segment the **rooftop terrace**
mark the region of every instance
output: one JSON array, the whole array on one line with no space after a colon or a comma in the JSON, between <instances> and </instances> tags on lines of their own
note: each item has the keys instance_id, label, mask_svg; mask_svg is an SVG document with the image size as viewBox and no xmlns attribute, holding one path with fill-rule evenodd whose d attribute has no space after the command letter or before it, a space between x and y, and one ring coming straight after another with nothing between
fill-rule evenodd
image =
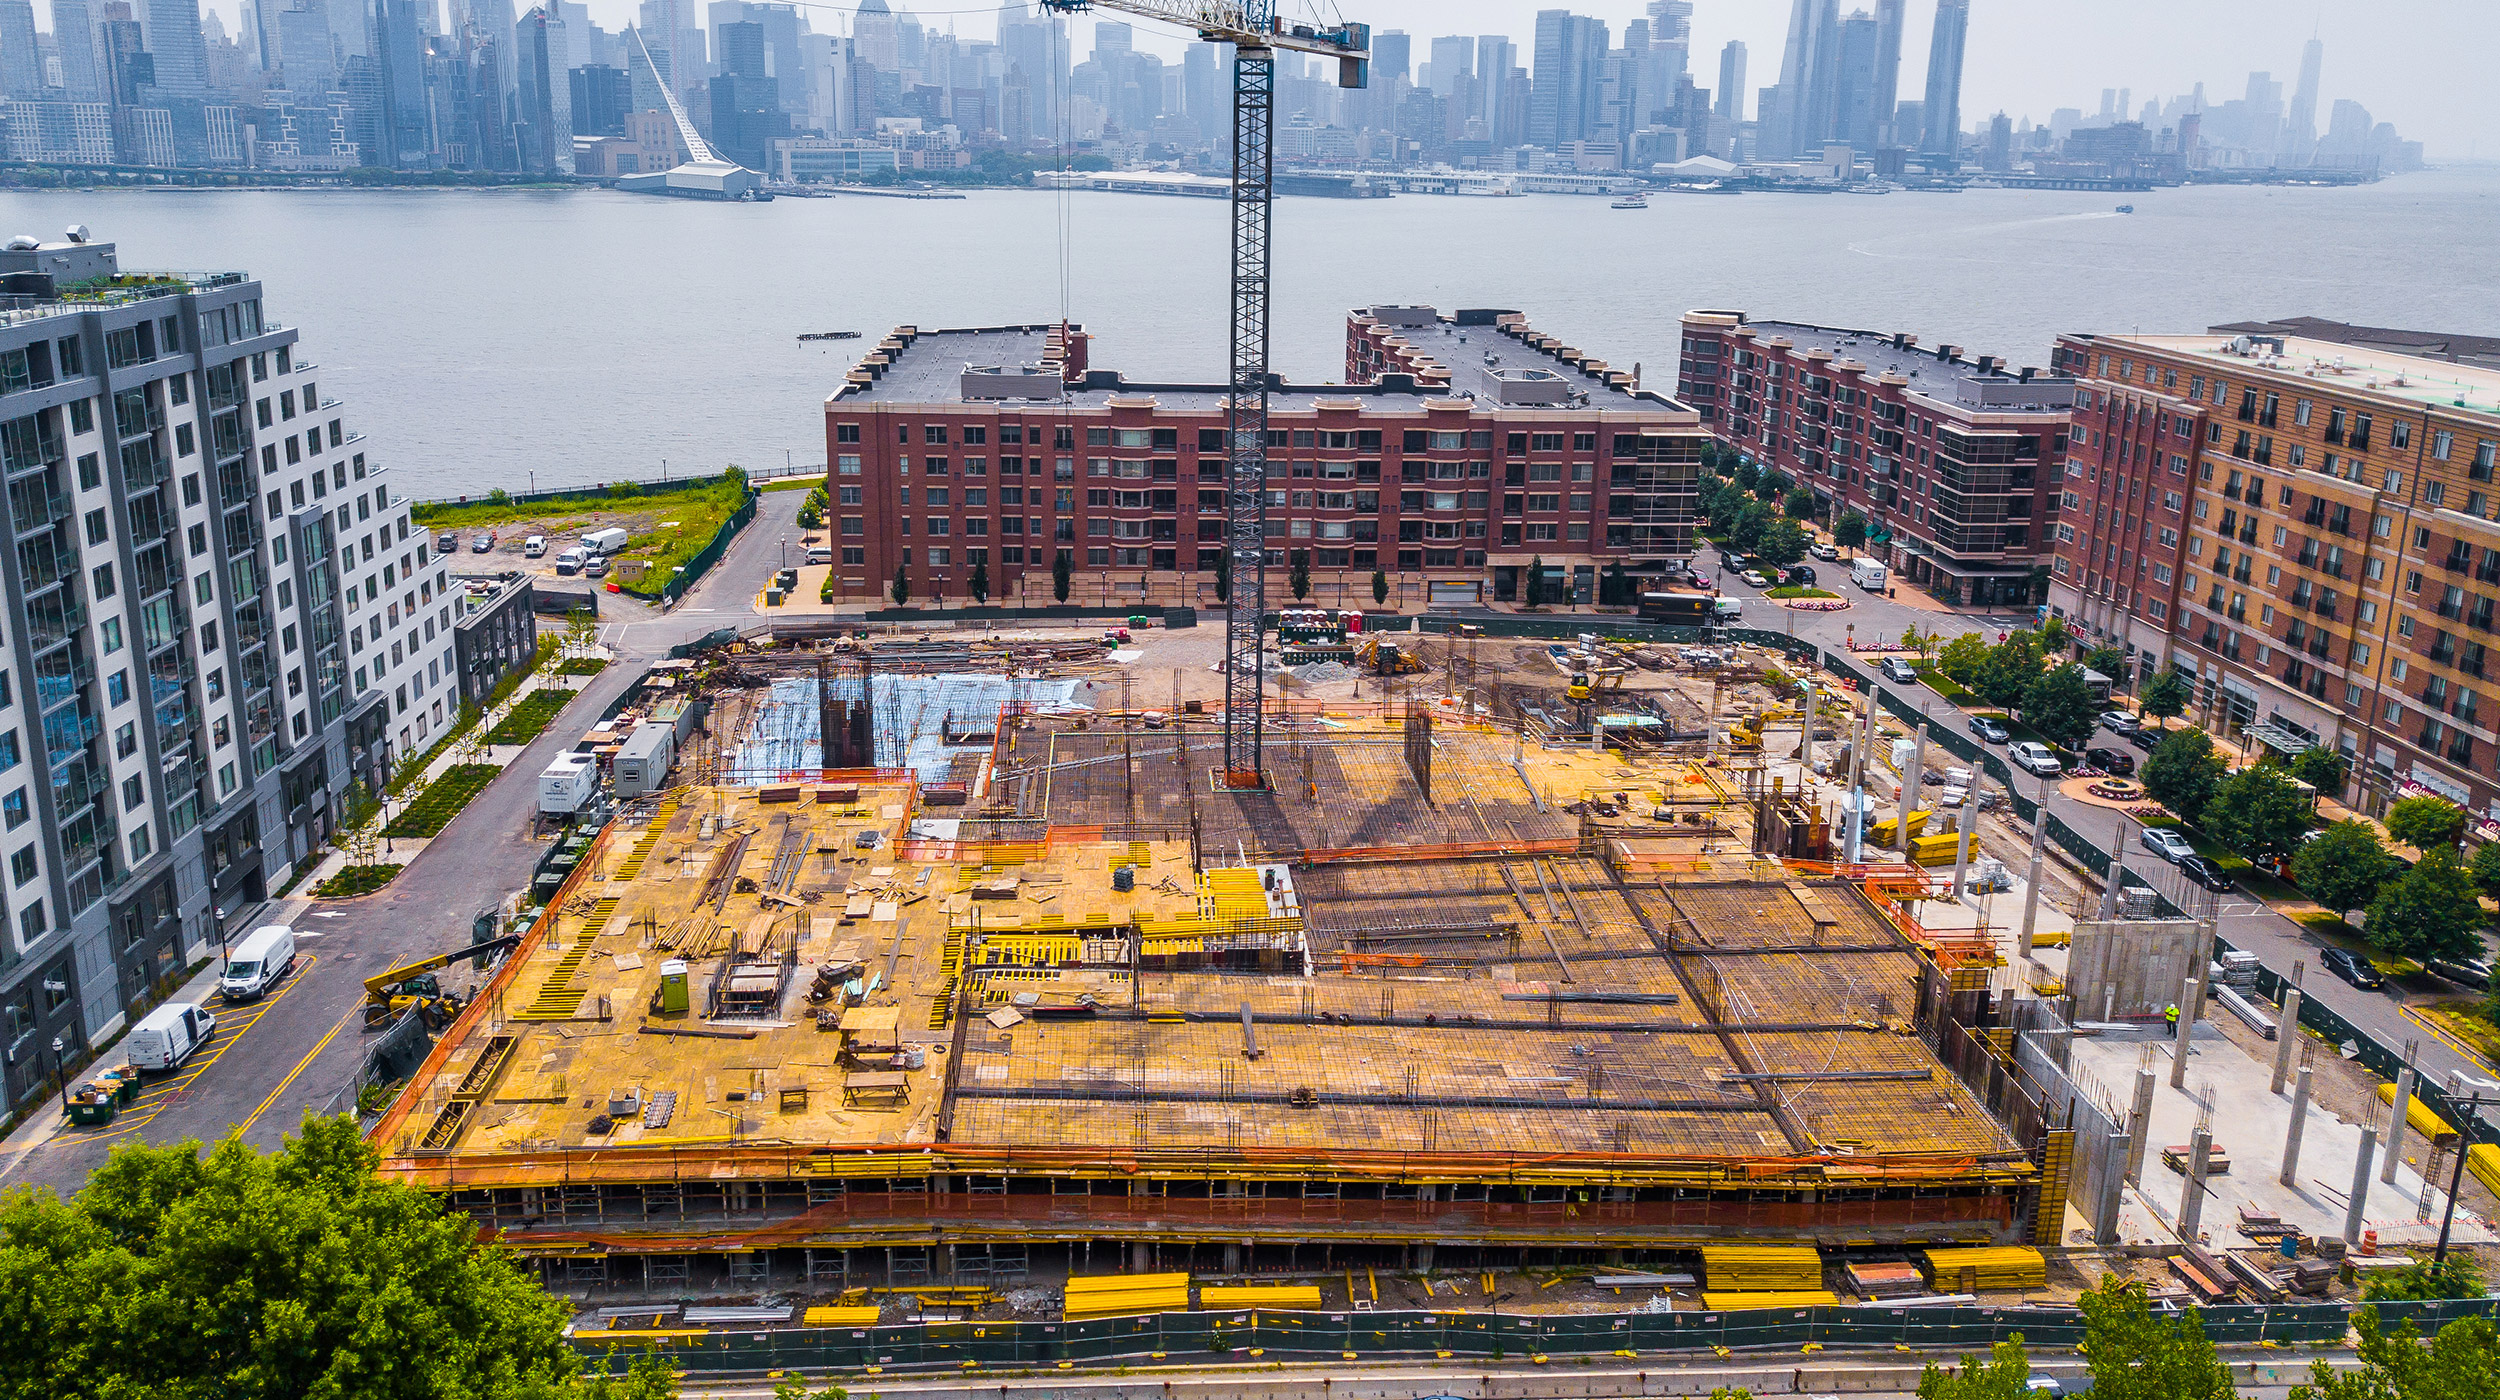
<instances>
[{"instance_id":1,"label":"rooftop terrace","mask_svg":"<svg viewBox=\"0 0 2500 1400\"><path fill-rule=\"evenodd\" d=\"M2094 337L2095 343L2134 344L2242 373L2263 369L2311 379L2347 392L2365 393L2420 406L2500 416L2500 368L2402 353L2382 346L2281 336L2279 348L2260 337L2248 352L2231 348L2251 336L2210 333L2199 335L2107 335Z\"/></svg>"}]
</instances>

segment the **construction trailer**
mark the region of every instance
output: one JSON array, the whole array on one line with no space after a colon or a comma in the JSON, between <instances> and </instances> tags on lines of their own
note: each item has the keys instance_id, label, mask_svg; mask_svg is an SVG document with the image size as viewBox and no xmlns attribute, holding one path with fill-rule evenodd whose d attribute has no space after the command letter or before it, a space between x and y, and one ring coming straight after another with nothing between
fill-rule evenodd
<instances>
[{"instance_id":1,"label":"construction trailer","mask_svg":"<svg viewBox=\"0 0 2500 1400\"><path fill-rule=\"evenodd\" d=\"M1991 945L1920 928L1915 900L1941 896L1922 876L1769 863L1745 848L1758 811L1694 762L1532 747L1491 723L1442 723L1428 710L1338 705L1270 743L1271 791L1225 790L1220 730L1129 715L1001 713L966 802L931 813L932 787L906 769L827 770L747 786L678 787L611 824L516 953L451 1029L374 1132L387 1175L439 1193L562 1282L718 1283L966 1277L994 1267L1258 1268L1510 1263L1555 1248L1654 1258L1728 1239L1890 1246L2018 1242L2041 1228L2041 1145L1999 1121L1985 1063L1947 1067L1931 1033L1946 990L1985 997ZM1736 839L1611 838L1590 813L1671 798Z\"/></svg>"},{"instance_id":2,"label":"construction trailer","mask_svg":"<svg viewBox=\"0 0 2500 1400\"><path fill-rule=\"evenodd\" d=\"M611 765L611 785L618 800L629 800L649 795L664 788L675 761L676 732L669 723L645 722L638 725L617 750Z\"/></svg>"}]
</instances>

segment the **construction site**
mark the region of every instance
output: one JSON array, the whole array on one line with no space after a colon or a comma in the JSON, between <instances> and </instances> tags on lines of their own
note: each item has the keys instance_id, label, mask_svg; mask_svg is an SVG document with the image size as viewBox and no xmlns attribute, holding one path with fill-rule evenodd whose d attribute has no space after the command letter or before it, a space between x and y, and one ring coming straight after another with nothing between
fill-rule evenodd
<instances>
[{"instance_id":1,"label":"construction site","mask_svg":"<svg viewBox=\"0 0 2500 1400\"><path fill-rule=\"evenodd\" d=\"M1992 1102L1989 1076L1946 1067L2000 959L1987 929L1925 927L1950 885L1916 866L1838 867L1796 756L1803 717L1769 702L1759 659L1679 668L1699 734L1687 743L1611 740L1585 676L1555 674L1554 713L1445 692L1272 702L1263 788L1227 785L1219 714L1185 694L1204 678L1103 679L1098 657L990 656L956 671L851 644L719 656L686 683L708 696L711 725L675 786L625 809L374 1129L388 1174L446 1196L563 1285L673 1294L778 1288L940 1290L1110 1274L1270 1278L1346 1269L1499 1271L1545 1262L1691 1270L1705 1249L1772 1243L1814 1261L2056 1238L2066 1196L2047 1118Z\"/></svg>"}]
</instances>

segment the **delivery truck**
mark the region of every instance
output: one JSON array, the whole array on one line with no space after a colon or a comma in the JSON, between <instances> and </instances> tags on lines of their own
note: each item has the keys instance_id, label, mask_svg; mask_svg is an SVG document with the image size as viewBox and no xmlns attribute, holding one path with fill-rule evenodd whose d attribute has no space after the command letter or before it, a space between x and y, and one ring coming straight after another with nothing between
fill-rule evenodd
<instances>
[{"instance_id":1,"label":"delivery truck","mask_svg":"<svg viewBox=\"0 0 2500 1400\"><path fill-rule=\"evenodd\" d=\"M1884 564L1868 558L1859 558L1851 562L1851 579L1857 586L1866 591L1879 593L1885 590L1888 572Z\"/></svg>"}]
</instances>

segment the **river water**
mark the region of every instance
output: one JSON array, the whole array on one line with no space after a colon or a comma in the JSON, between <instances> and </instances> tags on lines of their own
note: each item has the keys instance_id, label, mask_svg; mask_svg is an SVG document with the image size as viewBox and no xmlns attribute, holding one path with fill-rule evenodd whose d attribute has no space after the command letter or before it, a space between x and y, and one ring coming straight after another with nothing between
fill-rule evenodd
<instances>
[{"instance_id":1,"label":"river water","mask_svg":"<svg viewBox=\"0 0 2500 1400\"><path fill-rule=\"evenodd\" d=\"M52 236L76 221L119 243L125 266L245 270L266 282L269 315L300 328L306 350L410 495L436 496L823 460L822 402L863 343L799 343L801 332L1046 321L1066 312L1096 334L1093 363L1141 379L1220 379L1225 364L1227 220L1222 202L1165 197L996 190L938 202L856 196L725 206L595 191L8 192L0 195L0 232ZM1515 308L1571 343L1670 389L1679 315L1698 306L1912 334L2038 365L2061 330L2197 331L2214 322L2298 314L2463 332L2500 333L2500 168L2423 173L2359 188L2191 187L2125 195L1981 190L1957 194L1656 196L1644 212L1577 197L1286 199L1277 204L1272 363L1296 380L1340 378L1345 310L1384 301Z\"/></svg>"}]
</instances>

